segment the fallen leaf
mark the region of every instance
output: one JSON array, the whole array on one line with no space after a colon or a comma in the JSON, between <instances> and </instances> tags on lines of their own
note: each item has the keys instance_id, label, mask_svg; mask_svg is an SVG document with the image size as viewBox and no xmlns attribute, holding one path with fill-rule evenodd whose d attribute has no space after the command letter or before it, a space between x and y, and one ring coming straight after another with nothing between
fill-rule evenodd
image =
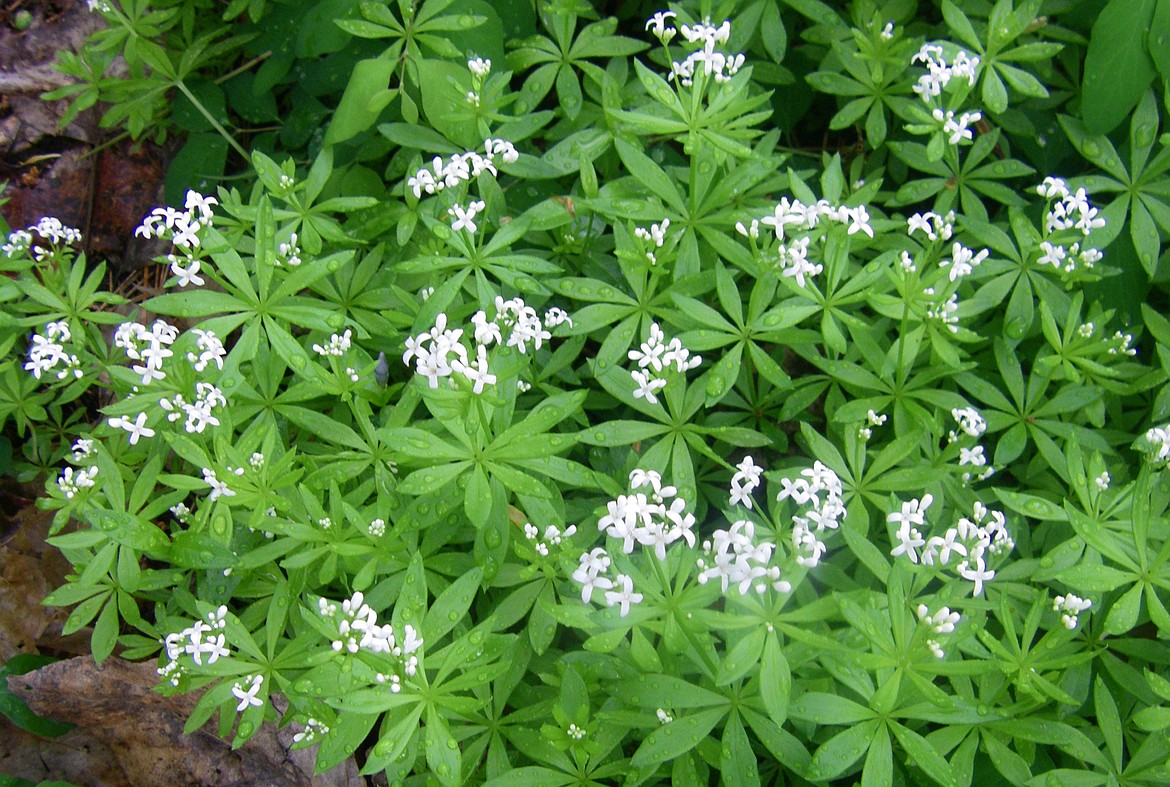
<instances>
[{"instance_id":1,"label":"fallen leaf","mask_svg":"<svg viewBox=\"0 0 1170 787\"><path fill-rule=\"evenodd\" d=\"M233 752L229 743L214 735L214 721L190 735L182 735L183 727L199 696L195 692L167 698L152 691L158 680L154 664L126 662L112 657L98 666L87 655L51 664L34 672L9 678L9 688L37 714L76 724L79 728L52 742L93 752L100 767L118 769L118 777L104 783L141 787L168 784L232 785L238 787L289 785L296 787L358 787L365 784L352 758L325 774L313 775L315 749L289 752L293 735L303 728L293 723L277 731L275 724L266 724L243 746ZM52 778L70 778L66 773L54 773ZM6 767L0 756L0 773ZM81 783L95 783L87 776Z\"/></svg>"}]
</instances>

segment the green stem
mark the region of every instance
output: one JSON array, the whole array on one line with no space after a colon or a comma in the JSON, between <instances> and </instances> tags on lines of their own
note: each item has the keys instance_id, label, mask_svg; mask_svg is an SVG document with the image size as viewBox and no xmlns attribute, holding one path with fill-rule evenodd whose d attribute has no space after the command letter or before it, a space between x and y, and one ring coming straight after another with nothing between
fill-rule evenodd
<instances>
[{"instance_id":1,"label":"green stem","mask_svg":"<svg viewBox=\"0 0 1170 787\"><path fill-rule=\"evenodd\" d=\"M678 621L679 627L707 669L709 677L713 680L718 671L717 665L712 662L706 651L701 648L693 633L683 621ZM672 594L671 586L660 561L655 557L649 558L662 588L664 596L669 598Z\"/></svg>"},{"instance_id":2,"label":"green stem","mask_svg":"<svg viewBox=\"0 0 1170 787\"><path fill-rule=\"evenodd\" d=\"M239 74L250 69L257 64L263 61L272 55L272 51L269 50L264 52L218 78L214 80L214 84L219 85Z\"/></svg>"},{"instance_id":3,"label":"green stem","mask_svg":"<svg viewBox=\"0 0 1170 787\"><path fill-rule=\"evenodd\" d=\"M251 161L248 153L223 127L189 89L182 80L175 80L175 85L188 99L212 126L233 148L245 161Z\"/></svg>"}]
</instances>

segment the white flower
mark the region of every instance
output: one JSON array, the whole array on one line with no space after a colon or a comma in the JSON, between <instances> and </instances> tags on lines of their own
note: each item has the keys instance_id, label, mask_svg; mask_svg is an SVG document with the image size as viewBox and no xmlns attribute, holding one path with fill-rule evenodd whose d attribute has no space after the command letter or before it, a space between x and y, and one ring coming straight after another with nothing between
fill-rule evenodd
<instances>
[{"instance_id":1,"label":"white flower","mask_svg":"<svg viewBox=\"0 0 1170 787\"><path fill-rule=\"evenodd\" d=\"M605 600L608 606L620 606L620 616L625 617L628 613L631 604L639 604L643 599L643 594L633 592L633 581L628 575L620 574L616 577L615 585L621 589L606 591Z\"/></svg>"},{"instance_id":2,"label":"white flower","mask_svg":"<svg viewBox=\"0 0 1170 787\"><path fill-rule=\"evenodd\" d=\"M250 682L250 687L245 691L240 683L235 683L232 688L232 695L241 700L236 709L237 712L242 712L250 707L258 707L262 705L263 701L257 697L263 682L263 677L260 675L246 676L243 682L246 684Z\"/></svg>"},{"instance_id":3,"label":"white flower","mask_svg":"<svg viewBox=\"0 0 1170 787\"><path fill-rule=\"evenodd\" d=\"M677 31L675 28L666 24L668 19L676 18L676 12L668 10L664 11L656 12L646 23L645 29L651 31L662 43L666 44L676 35Z\"/></svg>"},{"instance_id":4,"label":"white flower","mask_svg":"<svg viewBox=\"0 0 1170 787\"><path fill-rule=\"evenodd\" d=\"M461 205L457 204L448 209L448 214L456 219L451 225L452 231L458 231L465 228L472 233L476 232L477 226L474 222L476 215L485 208L485 203L481 200L477 201L473 201L465 210Z\"/></svg>"},{"instance_id":5,"label":"white flower","mask_svg":"<svg viewBox=\"0 0 1170 787\"><path fill-rule=\"evenodd\" d=\"M145 412L140 412L133 422L123 417L113 417L108 420L109 425L115 428L120 428L129 432L129 443L134 446L141 437L151 437L155 436L155 431L146 426L147 416Z\"/></svg>"},{"instance_id":6,"label":"white flower","mask_svg":"<svg viewBox=\"0 0 1170 787\"><path fill-rule=\"evenodd\" d=\"M203 278L197 275L201 266L201 261L193 257L189 257L185 259L181 259L175 255L169 255L170 265L171 272L178 278L178 283L180 287L185 287L191 285L201 286L206 283ZM187 262L187 267L183 267L183 262Z\"/></svg>"},{"instance_id":7,"label":"white flower","mask_svg":"<svg viewBox=\"0 0 1170 787\"><path fill-rule=\"evenodd\" d=\"M984 561L982 557L974 557L975 565L973 568L969 560L965 560L959 564L958 569L959 574L964 578L973 582L975 586L973 595L977 596L981 595L984 582L991 580L995 575L995 571L986 568Z\"/></svg>"},{"instance_id":8,"label":"white flower","mask_svg":"<svg viewBox=\"0 0 1170 787\"><path fill-rule=\"evenodd\" d=\"M637 386L632 393L635 398L640 398L644 397L649 404L657 404L659 400L654 392L665 387L668 382L664 379L651 377L644 372L639 370L634 370L630 372L632 377Z\"/></svg>"},{"instance_id":9,"label":"white flower","mask_svg":"<svg viewBox=\"0 0 1170 787\"><path fill-rule=\"evenodd\" d=\"M226 497L235 496L235 492L227 487L226 483L219 481L214 470L207 468L203 468L202 472L205 482L208 483L212 490L207 501L212 502L221 496Z\"/></svg>"}]
</instances>

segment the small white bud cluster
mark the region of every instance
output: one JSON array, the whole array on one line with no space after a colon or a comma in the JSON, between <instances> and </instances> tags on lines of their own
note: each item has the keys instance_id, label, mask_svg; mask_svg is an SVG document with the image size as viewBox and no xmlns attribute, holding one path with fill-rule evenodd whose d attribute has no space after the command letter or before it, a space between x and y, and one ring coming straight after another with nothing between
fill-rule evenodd
<instances>
[{"instance_id":1,"label":"small white bud cluster","mask_svg":"<svg viewBox=\"0 0 1170 787\"><path fill-rule=\"evenodd\" d=\"M636 227L634 231L635 238L642 240L645 256L651 266L658 264L657 251L664 247L666 239L666 232L670 224L669 218L664 218L659 224L651 224L650 228Z\"/></svg>"},{"instance_id":2,"label":"small white bud cluster","mask_svg":"<svg viewBox=\"0 0 1170 787\"><path fill-rule=\"evenodd\" d=\"M1145 435L1145 439L1149 447L1149 458L1152 463L1164 466L1170 466L1170 423L1162 426L1150 428Z\"/></svg>"},{"instance_id":3,"label":"small white bud cluster","mask_svg":"<svg viewBox=\"0 0 1170 787\"><path fill-rule=\"evenodd\" d=\"M933 614L931 614L926 604L919 604L916 611L920 622L930 628L933 636L927 639L926 644L936 658L940 659L944 658L945 654L938 640L933 637L953 633L956 625L961 621L961 615L957 612L952 612L946 605Z\"/></svg>"},{"instance_id":4,"label":"small white bud cluster","mask_svg":"<svg viewBox=\"0 0 1170 787\"><path fill-rule=\"evenodd\" d=\"M98 474L98 467L92 466L86 469L76 470L71 467L64 468L61 475L56 482L59 489L67 499L72 499L83 489L92 488L95 484L94 480Z\"/></svg>"},{"instance_id":5,"label":"small white bud cluster","mask_svg":"<svg viewBox=\"0 0 1170 787\"><path fill-rule=\"evenodd\" d=\"M375 538L379 538L385 535L386 529L386 521L380 518L376 518L368 525L368 533Z\"/></svg>"},{"instance_id":6,"label":"small white bud cluster","mask_svg":"<svg viewBox=\"0 0 1170 787\"><path fill-rule=\"evenodd\" d=\"M472 89L467 92L467 102L476 107L480 106L483 86L491 70L491 60L475 57L467 61L467 65L472 77Z\"/></svg>"},{"instance_id":7,"label":"small white bud cluster","mask_svg":"<svg viewBox=\"0 0 1170 787\"><path fill-rule=\"evenodd\" d=\"M536 526L527 522L523 527L523 531L527 540L531 542L534 550L543 557L548 557L550 553L550 545L554 547L561 547L564 541L576 534L577 528L571 524L563 532L554 525L548 525L543 532Z\"/></svg>"},{"instance_id":8,"label":"small white bud cluster","mask_svg":"<svg viewBox=\"0 0 1170 787\"><path fill-rule=\"evenodd\" d=\"M277 253L274 263L276 267L282 267L286 264L291 267L298 267L302 262L301 255L301 250L298 245L298 233L292 232L288 241L280 242L277 247Z\"/></svg>"},{"instance_id":9,"label":"small white bud cluster","mask_svg":"<svg viewBox=\"0 0 1170 787\"><path fill-rule=\"evenodd\" d=\"M1070 593L1064 596L1058 596L1054 599L1053 610L1061 614L1061 621L1066 629L1072 630L1077 627L1080 613L1088 610L1092 605L1091 601Z\"/></svg>"},{"instance_id":10,"label":"small white bud cluster","mask_svg":"<svg viewBox=\"0 0 1170 787\"><path fill-rule=\"evenodd\" d=\"M660 723L664 725L668 724L674 721L674 716L662 708L658 708L655 712Z\"/></svg>"},{"instance_id":11,"label":"small white bud cluster","mask_svg":"<svg viewBox=\"0 0 1170 787\"><path fill-rule=\"evenodd\" d=\"M332 334L327 345L313 344L312 349L321 357L329 356L342 357L348 352L352 344L352 330L346 329L343 334Z\"/></svg>"},{"instance_id":12,"label":"small white bud cluster","mask_svg":"<svg viewBox=\"0 0 1170 787\"><path fill-rule=\"evenodd\" d=\"M872 436L872 427L884 425L889 417L884 414L879 414L870 408L867 413L865 425L859 428L858 435L862 440L869 440Z\"/></svg>"},{"instance_id":13,"label":"small white bud cluster","mask_svg":"<svg viewBox=\"0 0 1170 787\"><path fill-rule=\"evenodd\" d=\"M313 717L309 717L306 721L304 730L293 735L293 740L294 744L298 744L302 743L309 744L321 737L328 735L331 728Z\"/></svg>"}]
</instances>

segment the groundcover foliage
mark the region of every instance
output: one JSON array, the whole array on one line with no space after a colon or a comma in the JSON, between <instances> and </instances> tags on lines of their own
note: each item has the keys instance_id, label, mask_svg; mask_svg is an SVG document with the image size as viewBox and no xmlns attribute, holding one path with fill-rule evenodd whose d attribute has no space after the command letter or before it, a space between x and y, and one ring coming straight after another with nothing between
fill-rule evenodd
<instances>
[{"instance_id":1,"label":"groundcover foliage","mask_svg":"<svg viewBox=\"0 0 1170 787\"><path fill-rule=\"evenodd\" d=\"M136 134L188 134L171 174L173 206L153 211L138 232L167 244L168 291L130 304L103 290L104 267L72 252L79 234L50 219L10 234L0 259L0 421L15 448L9 473L49 476L43 505L56 511L54 543L76 571L45 603L73 607L66 630L91 628L94 657L157 658L162 692L204 690L188 729L218 715L218 731L239 746L264 723L294 724L323 771L350 757L394 783L851 783L1164 784L1170 758L1170 514L1170 338L1161 237L1170 230L1170 150L1160 133L1165 107L1170 4L1154 0L834 3L798 0L623 6L618 20L583 2L318 2L111 0L89 4L109 25L61 65L82 80L58 92L77 110L104 101L104 122Z\"/></svg>"}]
</instances>

